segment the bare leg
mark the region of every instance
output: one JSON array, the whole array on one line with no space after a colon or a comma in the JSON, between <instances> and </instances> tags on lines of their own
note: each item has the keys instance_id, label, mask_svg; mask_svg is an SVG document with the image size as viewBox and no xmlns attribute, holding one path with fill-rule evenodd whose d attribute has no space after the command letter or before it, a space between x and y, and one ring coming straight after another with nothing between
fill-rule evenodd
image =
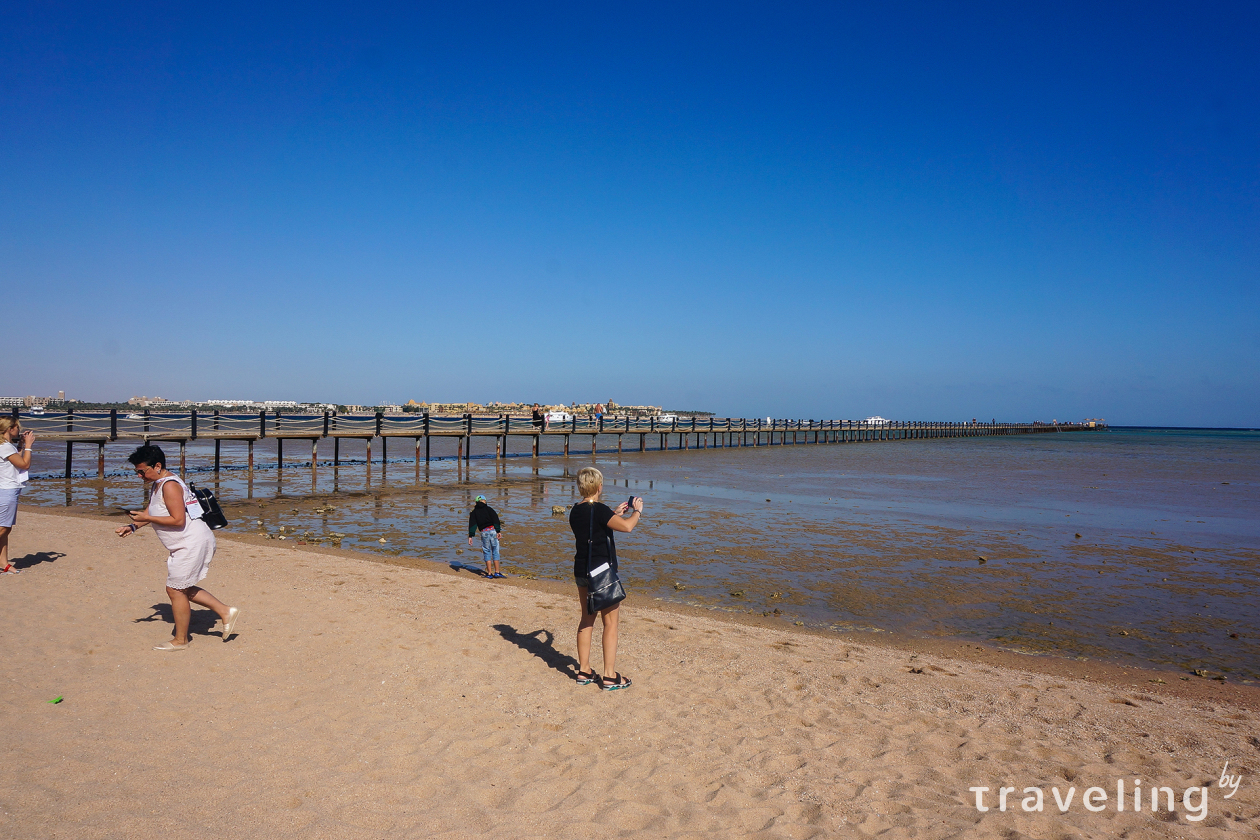
<instances>
[{"instance_id":1,"label":"bare leg","mask_svg":"<svg viewBox=\"0 0 1260 840\"><path fill-rule=\"evenodd\" d=\"M11 531L11 527L2 527L0 530L0 570L9 564L9 535Z\"/></svg>"},{"instance_id":2,"label":"bare leg","mask_svg":"<svg viewBox=\"0 0 1260 840\"><path fill-rule=\"evenodd\" d=\"M172 606L175 628L172 640L173 644L181 646L189 643L188 629L190 622L191 608L186 590L175 589L168 586L166 590Z\"/></svg>"},{"instance_id":3,"label":"bare leg","mask_svg":"<svg viewBox=\"0 0 1260 840\"><path fill-rule=\"evenodd\" d=\"M187 590L188 598L191 602L208 608L214 611L223 621L227 621L230 608L206 590L199 587L192 587Z\"/></svg>"},{"instance_id":4,"label":"bare leg","mask_svg":"<svg viewBox=\"0 0 1260 840\"><path fill-rule=\"evenodd\" d=\"M577 644L579 667L579 671L583 673L590 673L590 653L595 615L586 613L586 602L588 591L586 587L578 587L581 615L581 620L577 632Z\"/></svg>"},{"instance_id":5,"label":"bare leg","mask_svg":"<svg viewBox=\"0 0 1260 840\"><path fill-rule=\"evenodd\" d=\"M615 605L602 611L603 625L602 647L603 651L603 676L610 681L615 680L617 675L615 667L619 618L619 605Z\"/></svg>"},{"instance_id":6,"label":"bare leg","mask_svg":"<svg viewBox=\"0 0 1260 840\"><path fill-rule=\"evenodd\" d=\"M207 607L215 611L225 622L228 618L229 608L207 591L198 587L194 586L184 589L165 588L172 605L175 629L172 641L177 645L186 645L189 641L189 628L191 616L191 602Z\"/></svg>"}]
</instances>

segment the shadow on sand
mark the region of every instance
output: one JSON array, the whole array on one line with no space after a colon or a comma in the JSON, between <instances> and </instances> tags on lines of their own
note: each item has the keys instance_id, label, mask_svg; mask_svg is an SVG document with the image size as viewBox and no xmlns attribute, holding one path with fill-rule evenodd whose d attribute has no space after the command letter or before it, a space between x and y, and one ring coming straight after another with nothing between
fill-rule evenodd
<instances>
[{"instance_id":1,"label":"shadow on sand","mask_svg":"<svg viewBox=\"0 0 1260 840\"><path fill-rule=\"evenodd\" d=\"M11 559L11 563L20 570L25 570L43 563L53 563L58 559L66 555L62 552L48 551L46 552L37 552L28 554L20 558L15 558Z\"/></svg>"},{"instance_id":2,"label":"shadow on sand","mask_svg":"<svg viewBox=\"0 0 1260 840\"><path fill-rule=\"evenodd\" d=\"M194 606L191 613L189 630L189 634L208 635L215 626L219 619L218 615L210 609L199 609ZM153 622L164 622L173 626L174 622L172 609L169 603L151 605L152 614L136 619L132 623ZM233 636L237 635L238 631L234 627Z\"/></svg>"},{"instance_id":3,"label":"shadow on sand","mask_svg":"<svg viewBox=\"0 0 1260 840\"><path fill-rule=\"evenodd\" d=\"M540 659L551 668L571 678L575 677L578 665L577 660L556 650L553 645L553 634L547 630L538 630L531 633L521 633L511 626L504 624L497 624L492 627L499 632L503 638Z\"/></svg>"}]
</instances>

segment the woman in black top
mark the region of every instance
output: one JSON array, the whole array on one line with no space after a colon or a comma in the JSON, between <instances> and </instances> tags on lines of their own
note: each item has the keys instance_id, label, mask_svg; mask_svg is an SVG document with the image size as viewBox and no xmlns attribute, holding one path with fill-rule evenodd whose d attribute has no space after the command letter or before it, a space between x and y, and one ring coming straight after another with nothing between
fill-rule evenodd
<instances>
[{"instance_id":1,"label":"woman in black top","mask_svg":"<svg viewBox=\"0 0 1260 840\"><path fill-rule=\"evenodd\" d=\"M578 471L577 484L584 501L571 509L569 522L576 541L574 572L582 613L577 632L579 669L576 677L579 685L598 681L603 690L614 690L629 687L632 682L615 671L615 666L619 613L617 604L600 611L603 622L603 675L597 677L589 665L595 615L586 613L589 580L587 571L607 561L616 572L616 559L612 531L629 533L640 520L643 503L641 498L635 498L633 510L624 501L612 510L599 501L604 477L597 468L588 467Z\"/></svg>"}]
</instances>

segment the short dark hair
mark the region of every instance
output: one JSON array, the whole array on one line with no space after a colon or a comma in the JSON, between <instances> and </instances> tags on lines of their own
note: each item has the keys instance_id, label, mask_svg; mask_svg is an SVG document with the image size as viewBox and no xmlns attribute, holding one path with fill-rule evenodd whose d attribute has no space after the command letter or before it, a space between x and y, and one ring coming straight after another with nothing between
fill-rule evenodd
<instances>
[{"instance_id":1,"label":"short dark hair","mask_svg":"<svg viewBox=\"0 0 1260 840\"><path fill-rule=\"evenodd\" d=\"M137 448L127 459L133 466L137 466L143 463L152 466L156 466L161 465L164 469L166 465L166 457L163 451L159 446L151 444L144 444Z\"/></svg>"}]
</instances>

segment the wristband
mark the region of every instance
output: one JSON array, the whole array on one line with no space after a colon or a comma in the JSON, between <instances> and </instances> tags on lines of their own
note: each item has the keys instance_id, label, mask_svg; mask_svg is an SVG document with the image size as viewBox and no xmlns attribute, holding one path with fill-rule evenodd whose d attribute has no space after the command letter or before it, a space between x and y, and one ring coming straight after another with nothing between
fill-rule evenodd
<instances>
[{"instance_id":1,"label":"wristband","mask_svg":"<svg viewBox=\"0 0 1260 840\"><path fill-rule=\"evenodd\" d=\"M131 523L130 522L129 527L131 529L131 533L135 533L138 529L138 527L135 523Z\"/></svg>"}]
</instances>

